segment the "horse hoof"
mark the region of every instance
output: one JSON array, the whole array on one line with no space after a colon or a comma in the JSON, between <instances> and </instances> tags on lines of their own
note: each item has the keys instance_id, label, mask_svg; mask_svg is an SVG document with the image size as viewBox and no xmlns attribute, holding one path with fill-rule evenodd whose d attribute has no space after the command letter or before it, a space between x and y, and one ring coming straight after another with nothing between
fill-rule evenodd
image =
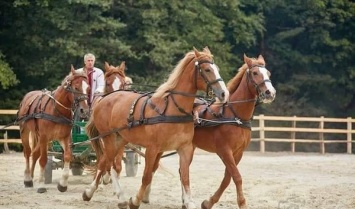
<instances>
[{"instance_id":1,"label":"horse hoof","mask_svg":"<svg viewBox=\"0 0 355 209\"><path fill-rule=\"evenodd\" d=\"M33 187L33 181L24 181L25 188L26 187Z\"/></svg>"},{"instance_id":2,"label":"horse hoof","mask_svg":"<svg viewBox=\"0 0 355 209\"><path fill-rule=\"evenodd\" d=\"M127 209L128 205L129 204L125 201L126 202L118 203L118 208L121 209Z\"/></svg>"},{"instance_id":3,"label":"horse hoof","mask_svg":"<svg viewBox=\"0 0 355 209\"><path fill-rule=\"evenodd\" d=\"M132 209L138 209L139 208L139 204L138 206L134 205L132 201L132 196L129 200L129 208Z\"/></svg>"},{"instance_id":4,"label":"horse hoof","mask_svg":"<svg viewBox=\"0 0 355 209\"><path fill-rule=\"evenodd\" d=\"M65 187L60 185L59 183L57 186L57 189L61 192L66 192L67 190L67 186L65 186Z\"/></svg>"},{"instance_id":5,"label":"horse hoof","mask_svg":"<svg viewBox=\"0 0 355 209\"><path fill-rule=\"evenodd\" d=\"M84 201L90 201L91 199L91 197L88 197L86 193L87 192L83 192L82 197Z\"/></svg>"},{"instance_id":6,"label":"horse hoof","mask_svg":"<svg viewBox=\"0 0 355 209\"><path fill-rule=\"evenodd\" d=\"M47 192L47 189L45 188L38 188L37 191L37 193L43 193Z\"/></svg>"},{"instance_id":7,"label":"horse hoof","mask_svg":"<svg viewBox=\"0 0 355 209\"><path fill-rule=\"evenodd\" d=\"M142 200L143 203L148 204L149 202L149 200Z\"/></svg>"},{"instance_id":8,"label":"horse hoof","mask_svg":"<svg viewBox=\"0 0 355 209\"><path fill-rule=\"evenodd\" d=\"M208 200L204 200L201 204L201 209L211 209L211 207L209 207L209 203Z\"/></svg>"}]
</instances>

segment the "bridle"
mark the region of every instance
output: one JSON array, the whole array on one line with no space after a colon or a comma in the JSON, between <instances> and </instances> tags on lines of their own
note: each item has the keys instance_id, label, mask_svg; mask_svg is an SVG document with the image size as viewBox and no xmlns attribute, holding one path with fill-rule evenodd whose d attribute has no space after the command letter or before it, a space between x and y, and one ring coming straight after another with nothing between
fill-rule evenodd
<instances>
[{"instance_id":1,"label":"bridle","mask_svg":"<svg viewBox=\"0 0 355 209\"><path fill-rule=\"evenodd\" d=\"M247 70L247 79L248 83L251 82L255 89L256 89L258 97L258 100L262 100L266 98L266 97L265 93L260 90L260 85L267 83L265 82L270 82L271 84L271 80L269 79L265 79L261 82L260 83L256 83L255 81L250 74L250 70L254 68L255 67L261 67L265 68L265 65L253 65L252 67ZM249 91L251 90L248 87Z\"/></svg>"},{"instance_id":2,"label":"bridle","mask_svg":"<svg viewBox=\"0 0 355 209\"><path fill-rule=\"evenodd\" d=\"M72 81L78 77L82 77L86 78L86 76L82 75L78 75L80 76L76 76L72 79L67 79L66 84L65 82L64 88L65 90L72 93L74 97L74 102L72 108L72 110L76 110L79 105L80 102L86 100L88 100L88 95L82 92L78 91L71 86Z\"/></svg>"},{"instance_id":3,"label":"bridle","mask_svg":"<svg viewBox=\"0 0 355 209\"><path fill-rule=\"evenodd\" d=\"M207 78L205 74L202 70L200 66L200 65L205 63L214 64L212 60L212 62L207 60L204 60L200 61L196 61L195 64L195 84L197 89L197 80L198 72L204 80L207 85L206 92L207 96L212 97L213 95L212 85L220 81L224 81L223 80L222 78L217 78L216 80L210 81Z\"/></svg>"},{"instance_id":4,"label":"bridle","mask_svg":"<svg viewBox=\"0 0 355 209\"><path fill-rule=\"evenodd\" d=\"M220 81L224 81L223 80L222 78L218 78L212 81L209 81L203 70L201 69L200 65L205 63L214 64L212 60L212 62L207 60L202 60L200 61L195 61L195 85L196 89L198 88L197 85L198 74L200 74L203 79L207 85L206 91L205 91L207 96L209 97L213 97L214 93L213 92L212 85ZM176 94L178 94L186 96L190 96L194 97L197 95L191 95L187 93L180 92L174 91L170 91L172 100L177 109L182 113L186 115L191 115L191 114L187 112L177 104L176 100L175 100L173 95Z\"/></svg>"},{"instance_id":5,"label":"bridle","mask_svg":"<svg viewBox=\"0 0 355 209\"><path fill-rule=\"evenodd\" d=\"M111 72L106 74L105 77L105 89L107 88L108 84L107 82L107 78L113 75L115 75L115 77L118 77L121 83L119 87L119 89L124 89L125 83L124 76L122 76L119 72L115 71L117 72ZM105 93L107 93L106 89L105 91Z\"/></svg>"}]
</instances>

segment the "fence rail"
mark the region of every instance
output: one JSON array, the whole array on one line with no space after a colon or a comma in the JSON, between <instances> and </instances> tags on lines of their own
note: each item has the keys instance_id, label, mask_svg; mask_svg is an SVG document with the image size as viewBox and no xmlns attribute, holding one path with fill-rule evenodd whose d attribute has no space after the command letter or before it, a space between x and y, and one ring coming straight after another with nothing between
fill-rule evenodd
<instances>
[{"instance_id":1,"label":"fence rail","mask_svg":"<svg viewBox=\"0 0 355 209\"><path fill-rule=\"evenodd\" d=\"M337 143L346 143L346 152L350 154L352 153L352 144L355 143L355 119L350 117L346 118L335 118L315 117L301 117L293 116L289 117L281 116L271 116L259 115L253 117L253 127L252 129L253 133L252 142L259 142L260 152L266 152L266 145L268 142L283 143L290 143L290 152L296 152L296 144L303 143L312 143L319 144L321 154L326 153L326 144ZM19 131L19 126L14 125L4 128L7 124L0 125L1 134L5 130L4 139L0 139L0 143L4 143L5 151L8 149L8 143L21 143L21 139L8 139L8 131ZM0 117L3 115L16 115L17 110L0 110ZM332 134L336 134L336 136L328 136Z\"/></svg>"},{"instance_id":2,"label":"fence rail","mask_svg":"<svg viewBox=\"0 0 355 209\"><path fill-rule=\"evenodd\" d=\"M355 128L355 119L350 117L346 118L326 118L322 116L320 117L301 117L293 116L289 117L279 116L269 116L261 115L253 117L257 124L258 122L258 127L252 127L253 132L258 132L259 138L253 137L252 140L260 143L260 152L265 152L265 146L266 142L286 142L291 144L291 152L296 152L296 143L315 143L319 144L322 155L326 152L325 148L325 144L336 143L346 143L346 152L350 154L352 153L352 144L355 143L355 139L353 140L355 133L354 126ZM289 133L288 137L270 137L266 134L273 135L269 132L274 132L280 135L283 132ZM266 123L278 122L278 126L266 124ZM301 134L306 138L301 138L297 136ZM329 136L331 134L338 134L335 136ZM329 137L324 137L327 133ZM310 127L315 126L317 127ZM338 127L340 128L333 128Z\"/></svg>"}]
</instances>

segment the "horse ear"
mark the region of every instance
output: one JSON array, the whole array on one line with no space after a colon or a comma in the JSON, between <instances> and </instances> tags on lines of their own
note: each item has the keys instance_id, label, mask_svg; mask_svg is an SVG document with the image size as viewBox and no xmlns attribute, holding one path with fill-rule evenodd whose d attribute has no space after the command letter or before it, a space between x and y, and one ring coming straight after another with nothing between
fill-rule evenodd
<instances>
[{"instance_id":1,"label":"horse ear","mask_svg":"<svg viewBox=\"0 0 355 209\"><path fill-rule=\"evenodd\" d=\"M73 66L72 64L71 67L71 74L74 74L76 72L74 67Z\"/></svg>"},{"instance_id":2,"label":"horse ear","mask_svg":"<svg viewBox=\"0 0 355 209\"><path fill-rule=\"evenodd\" d=\"M258 60L260 60L264 62L264 59L262 55L259 55L258 58Z\"/></svg>"},{"instance_id":3,"label":"horse ear","mask_svg":"<svg viewBox=\"0 0 355 209\"><path fill-rule=\"evenodd\" d=\"M193 48L195 55L196 59L198 57L200 57L200 53L194 46Z\"/></svg>"},{"instance_id":4,"label":"horse ear","mask_svg":"<svg viewBox=\"0 0 355 209\"><path fill-rule=\"evenodd\" d=\"M248 65L249 69L252 65L252 60L244 54L244 62Z\"/></svg>"},{"instance_id":5,"label":"horse ear","mask_svg":"<svg viewBox=\"0 0 355 209\"><path fill-rule=\"evenodd\" d=\"M119 68L122 69L123 69L124 72L126 67L125 65L125 61L122 61Z\"/></svg>"},{"instance_id":6,"label":"horse ear","mask_svg":"<svg viewBox=\"0 0 355 209\"><path fill-rule=\"evenodd\" d=\"M105 71L108 71L110 68L109 64L107 64L109 63L105 61Z\"/></svg>"},{"instance_id":7,"label":"horse ear","mask_svg":"<svg viewBox=\"0 0 355 209\"><path fill-rule=\"evenodd\" d=\"M202 50L205 52L209 54L211 54L211 53L208 46L207 46Z\"/></svg>"}]
</instances>

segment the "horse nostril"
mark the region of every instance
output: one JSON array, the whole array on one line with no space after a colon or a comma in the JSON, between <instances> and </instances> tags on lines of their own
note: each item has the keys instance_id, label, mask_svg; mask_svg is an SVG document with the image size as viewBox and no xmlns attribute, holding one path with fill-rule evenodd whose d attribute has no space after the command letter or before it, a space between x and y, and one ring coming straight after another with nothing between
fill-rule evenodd
<instances>
[{"instance_id":1,"label":"horse nostril","mask_svg":"<svg viewBox=\"0 0 355 209\"><path fill-rule=\"evenodd\" d=\"M221 95L222 98L225 98L225 93L224 91Z\"/></svg>"},{"instance_id":2,"label":"horse nostril","mask_svg":"<svg viewBox=\"0 0 355 209\"><path fill-rule=\"evenodd\" d=\"M268 90L266 90L265 93L266 95L270 95L272 93Z\"/></svg>"}]
</instances>

